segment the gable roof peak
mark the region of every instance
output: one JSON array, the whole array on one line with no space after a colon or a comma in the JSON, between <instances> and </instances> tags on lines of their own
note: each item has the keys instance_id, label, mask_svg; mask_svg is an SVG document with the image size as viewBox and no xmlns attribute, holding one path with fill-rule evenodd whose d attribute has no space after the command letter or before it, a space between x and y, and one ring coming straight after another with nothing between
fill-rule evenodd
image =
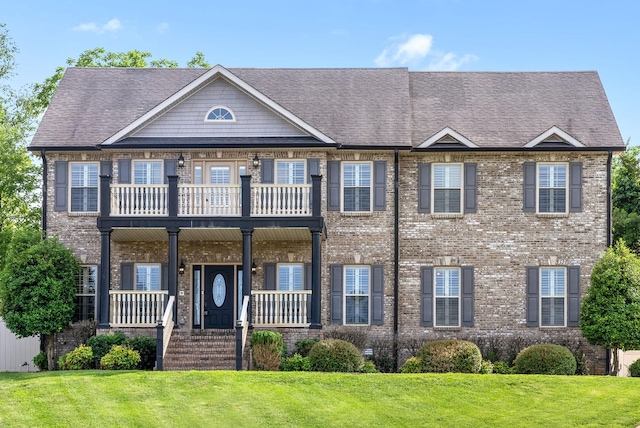
<instances>
[{"instance_id":1,"label":"gable roof peak","mask_svg":"<svg viewBox=\"0 0 640 428\"><path fill-rule=\"evenodd\" d=\"M470 148L477 148L479 147L461 134L449 127L445 127L445 128L438 132L422 143L416 148L427 148L433 146L437 144L447 137L451 138L455 140L459 143Z\"/></svg>"},{"instance_id":2,"label":"gable roof peak","mask_svg":"<svg viewBox=\"0 0 640 428\"><path fill-rule=\"evenodd\" d=\"M575 138L569 134L558 127L554 125L550 128L523 146L526 148L532 148L542 143L549 142L552 137L560 139L561 141L574 146L575 147L585 147L585 145Z\"/></svg>"}]
</instances>

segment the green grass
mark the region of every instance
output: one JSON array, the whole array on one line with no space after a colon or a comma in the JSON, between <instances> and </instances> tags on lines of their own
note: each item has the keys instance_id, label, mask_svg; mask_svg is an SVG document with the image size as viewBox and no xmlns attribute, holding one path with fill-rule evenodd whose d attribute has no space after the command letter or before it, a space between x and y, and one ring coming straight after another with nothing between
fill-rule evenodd
<instances>
[{"instance_id":1,"label":"green grass","mask_svg":"<svg viewBox=\"0 0 640 428\"><path fill-rule=\"evenodd\" d=\"M620 426L633 427L640 424L640 378L580 377L517 375L348 374L253 372L127 372L85 371L24 374L0 373L0 427L241 427L280 427L303 426L334 427L402 426L509 427L532 426L558 427L569 426Z\"/></svg>"}]
</instances>

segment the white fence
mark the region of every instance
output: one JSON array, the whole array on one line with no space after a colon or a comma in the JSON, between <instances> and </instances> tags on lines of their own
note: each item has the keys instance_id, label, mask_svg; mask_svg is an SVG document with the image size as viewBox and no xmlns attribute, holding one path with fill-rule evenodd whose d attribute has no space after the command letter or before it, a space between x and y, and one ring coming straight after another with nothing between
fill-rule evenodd
<instances>
[{"instance_id":1,"label":"white fence","mask_svg":"<svg viewBox=\"0 0 640 428\"><path fill-rule=\"evenodd\" d=\"M19 339L7 328L5 322L0 317L0 372L17 372L38 371L33 362L33 358L40 352L40 337L31 337Z\"/></svg>"}]
</instances>

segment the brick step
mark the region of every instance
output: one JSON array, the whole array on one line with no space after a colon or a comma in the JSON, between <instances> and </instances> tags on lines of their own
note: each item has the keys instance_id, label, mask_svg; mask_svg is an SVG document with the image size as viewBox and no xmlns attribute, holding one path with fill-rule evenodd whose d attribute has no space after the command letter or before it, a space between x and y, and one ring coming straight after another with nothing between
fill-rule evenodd
<instances>
[{"instance_id":1,"label":"brick step","mask_svg":"<svg viewBox=\"0 0 640 428\"><path fill-rule=\"evenodd\" d=\"M176 330L172 334L163 363L164 370L235 370L235 330Z\"/></svg>"}]
</instances>

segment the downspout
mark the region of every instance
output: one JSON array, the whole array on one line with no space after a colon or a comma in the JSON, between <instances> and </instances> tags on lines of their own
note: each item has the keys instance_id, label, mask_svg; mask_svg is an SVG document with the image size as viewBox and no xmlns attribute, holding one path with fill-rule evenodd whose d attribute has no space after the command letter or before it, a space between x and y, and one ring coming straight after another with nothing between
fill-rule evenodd
<instances>
[{"instance_id":1,"label":"downspout","mask_svg":"<svg viewBox=\"0 0 640 428\"><path fill-rule=\"evenodd\" d=\"M42 234L43 238L46 238L47 224L47 197L48 193L47 190L47 167L46 150L41 148L42 168L42 218L41 222L42 230Z\"/></svg>"},{"instance_id":2,"label":"downspout","mask_svg":"<svg viewBox=\"0 0 640 428\"><path fill-rule=\"evenodd\" d=\"M393 346L393 353L394 371L397 372L398 368L398 328L399 324L398 320L399 312L399 232L399 151L397 147L394 151L394 305L393 328L394 335Z\"/></svg>"},{"instance_id":3,"label":"downspout","mask_svg":"<svg viewBox=\"0 0 640 428\"><path fill-rule=\"evenodd\" d=\"M607 247L611 247L612 235L612 168L612 151L610 148L608 151L607 166ZM611 350L607 348L606 353L606 374L608 377L611 373Z\"/></svg>"}]
</instances>

